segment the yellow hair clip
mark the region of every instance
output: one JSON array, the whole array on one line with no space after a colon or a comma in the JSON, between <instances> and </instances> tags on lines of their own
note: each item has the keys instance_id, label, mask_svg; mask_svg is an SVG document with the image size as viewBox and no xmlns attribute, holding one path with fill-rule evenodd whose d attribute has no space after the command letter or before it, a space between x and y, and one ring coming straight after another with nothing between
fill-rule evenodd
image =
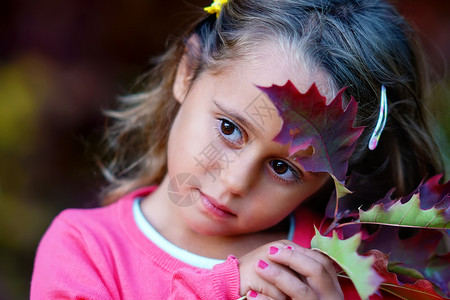
<instances>
[{"instance_id":1,"label":"yellow hair clip","mask_svg":"<svg viewBox=\"0 0 450 300\"><path fill-rule=\"evenodd\" d=\"M216 17L219 17L219 15L222 9L223 5L224 5L229 1L227 0L214 0L212 4L208 7L205 7L204 10L210 14L216 13Z\"/></svg>"}]
</instances>

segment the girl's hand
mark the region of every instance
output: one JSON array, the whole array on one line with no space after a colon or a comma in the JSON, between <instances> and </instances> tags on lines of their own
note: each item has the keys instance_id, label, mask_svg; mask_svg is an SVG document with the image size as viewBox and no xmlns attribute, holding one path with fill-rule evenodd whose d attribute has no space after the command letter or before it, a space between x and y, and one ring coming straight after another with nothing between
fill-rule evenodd
<instances>
[{"instance_id":1,"label":"girl's hand","mask_svg":"<svg viewBox=\"0 0 450 300\"><path fill-rule=\"evenodd\" d=\"M290 241L284 240L265 245L258 248L239 259L240 280L241 286L240 291L242 295L246 294L248 299L315 299L343 299L343 294L338 282L336 272L331 260L321 253L301 247Z\"/></svg>"}]
</instances>

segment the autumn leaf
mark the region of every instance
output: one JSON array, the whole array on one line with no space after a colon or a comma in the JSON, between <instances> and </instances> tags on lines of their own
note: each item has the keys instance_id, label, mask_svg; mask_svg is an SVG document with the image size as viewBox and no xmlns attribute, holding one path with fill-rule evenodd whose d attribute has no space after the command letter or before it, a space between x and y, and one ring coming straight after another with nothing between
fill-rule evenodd
<instances>
[{"instance_id":1,"label":"autumn leaf","mask_svg":"<svg viewBox=\"0 0 450 300\"><path fill-rule=\"evenodd\" d=\"M373 250L368 252L375 257L375 261L374 266L375 270L383 277L385 281L380 285L380 291L384 291L397 296L400 299L413 299L420 300L445 299L435 291L431 282L427 280L420 279L410 284L401 284L398 280L397 275L393 273L388 271L388 263L391 259L391 257L379 251Z\"/></svg>"},{"instance_id":2,"label":"autumn leaf","mask_svg":"<svg viewBox=\"0 0 450 300\"><path fill-rule=\"evenodd\" d=\"M387 269L388 261L391 257L377 250L372 250L364 255L370 255L376 259L373 265L374 270L385 280L381 283L377 292L369 297L370 300L386 299L399 300L409 299L420 300L438 300L446 299L434 290L433 285L430 281L421 279L411 283L403 284L398 281L397 275L391 272ZM354 293L352 288L351 281L347 274L343 273L339 273L338 276L340 284L344 287L345 299L359 299Z\"/></svg>"},{"instance_id":3,"label":"autumn leaf","mask_svg":"<svg viewBox=\"0 0 450 300\"><path fill-rule=\"evenodd\" d=\"M443 174L439 174L432 177L424 183L421 183L416 190L409 195L395 200L391 199L392 190L382 199L381 199L367 211L360 210L360 222L377 223L400 226L427 228L447 229L450 228L450 180L443 184L438 184Z\"/></svg>"},{"instance_id":4,"label":"autumn leaf","mask_svg":"<svg viewBox=\"0 0 450 300\"><path fill-rule=\"evenodd\" d=\"M420 195L421 200L420 205L422 209L429 209L435 206L437 208L445 208L450 206L450 180L443 184L438 184L443 175L439 174L432 177L425 183L419 186L418 191Z\"/></svg>"},{"instance_id":5,"label":"autumn leaf","mask_svg":"<svg viewBox=\"0 0 450 300\"><path fill-rule=\"evenodd\" d=\"M389 254L391 262L400 262L404 265L409 266L419 266L424 263L433 256L439 244L443 237L443 233L436 230L422 230L410 237L404 238L399 238L399 228L391 227L381 227L379 230L364 240L360 249L361 252L367 252L371 249L376 249Z\"/></svg>"},{"instance_id":6,"label":"autumn leaf","mask_svg":"<svg viewBox=\"0 0 450 300\"><path fill-rule=\"evenodd\" d=\"M395 189L391 189L384 197L371 206L368 210L360 209L355 213L355 204L348 200L355 200L347 196L339 199L339 209L336 208L336 199L331 198L327 206L326 217L349 216L361 223L372 223L382 225L388 225L404 227L448 229L450 225L450 181L443 184L438 183L443 174L438 174L429 179L427 182L421 184L409 195L396 199L392 199L391 196ZM351 187L352 178L348 181ZM364 203L359 203L360 207Z\"/></svg>"},{"instance_id":7,"label":"autumn leaf","mask_svg":"<svg viewBox=\"0 0 450 300\"><path fill-rule=\"evenodd\" d=\"M426 279L434 283L441 291L445 296L450 297L449 285L450 279L450 253L444 254L437 254L437 250L444 237L445 233L437 230L423 229L412 236L407 238L399 238L399 228L391 227L381 227L379 230L363 241L359 251L364 253L372 249L376 249L385 253L389 253L389 264L387 269L395 273L400 277L399 281L408 282L413 282L419 279Z\"/></svg>"},{"instance_id":8,"label":"autumn leaf","mask_svg":"<svg viewBox=\"0 0 450 300\"><path fill-rule=\"evenodd\" d=\"M401 199L388 204L381 203L374 205L367 211L360 210L360 222L365 223L370 223L411 227L423 228L446 229L450 229L450 208L444 206L434 207L424 210L420 208L420 194L414 194L406 203L402 203Z\"/></svg>"},{"instance_id":9,"label":"autumn leaf","mask_svg":"<svg viewBox=\"0 0 450 300\"><path fill-rule=\"evenodd\" d=\"M361 234L357 234L347 239L343 240L339 239L335 231L334 230L332 238L321 235L319 231L316 228L316 233L311 242L312 249L316 249L324 253L338 264L350 278L354 285L358 293L362 299L367 299L372 294L377 291L383 279L375 271L372 267L375 260L373 256L360 256L357 251L361 241Z\"/></svg>"},{"instance_id":10,"label":"autumn leaf","mask_svg":"<svg viewBox=\"0 0 450 300\"><path fill-rule=\"evenodd\" d=\"M445 298L441 296L434 291L431 282L424 280L420 281L417 281L414 285L408 284L403 285L399 285L395 283L386 283L381 285L380 290L385 291L398 297L398 299L403 299L426 300L441 300Z\"/></svg>"},{"instance_id":11,"label":"autumn leaf","mask_svg":"<svg viewBox=\"0 0 450 300\"><path fill-rule=\"evenodd\" d=\"M448 238L448 232L440 229L450 229L450 205L449 201L450 181L443 184L439 184L442 175L436 175L420 185L414 192L407 196L392 200L391 197L392 191L367 211L360 210L359 219L359 224L377 224L381 226L378 230L363 241L360 251L365 252L375 248L390 255L389 270L396 272L402 280L413 281L419 278L424 278L432 282L439 287L443 294L450 298L450 254L447 249L443 251L438 251L439 245L443 243L444 238ZM401 227L414 228L414 234L407 238L400 238L399 231Z\"/></svg>"},{"instance_id":12,"label":"autumn leaf","mask_svg":"<svg viewBox=\"0 0 450 300\"><path fill-rule=\"evenodd\" d=\"M449 183L439 184L439 174L421 185L408 196L393 200L391 198L392 190L382 199L366 211L360 210L358 219L351 218L351 222L341 223L337 222L334 228L339 228L343 234L346 228L354 228L350 232L357 228L359 239L365 233L364 239L358 249L359 253L369 253L376 250L389 254L389 265L387 269L391 280L381 284L379 292L384 295L386 293L399 299L444 299L432 287L437 287L444 296L450 297L449 285L450 279L450 253L441 250L438 254L438 248L447 232L441 229L447 229L449 225ZM416 233L408 238L400 238L399 231L401 227L413 229ZM379 230L372 234L368 234L363 228L369 224L375 224L380 225ZM384 277L388 273L378 272ZM350 280L356 285L353 278L349 276Z\"/></svg>"},{"instance_id":13,"label":"autumn leaf","mask_svg":"<svg viewBox=\"0 0 450 300\"><path fill-rule=\"evenodd\" d=\"M260 87L268 96L276 107L283 121L283 125L281 130L274 140L282 144L290 144L289 152L302 166L306 171L317 172L328 172L335 181L338 198L348 192L344 184L348 167L348 162L356 146L356 142L363 130L362 127L353 127L357 110L357 104L352 96L347 106L343 110L342 95L344 90L340 91L334 99L327 105L326 97L320 94L314 83L305 94L300 93L290 81L283 86ZM311 155L295 156L298 152L306 150L312 146Z\"/></svg>"}]
</instances>

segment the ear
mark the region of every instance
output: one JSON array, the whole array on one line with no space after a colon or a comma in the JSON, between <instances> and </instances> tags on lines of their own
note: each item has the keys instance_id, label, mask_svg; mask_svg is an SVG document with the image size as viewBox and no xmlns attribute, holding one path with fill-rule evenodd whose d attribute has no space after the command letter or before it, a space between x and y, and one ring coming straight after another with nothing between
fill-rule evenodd
<instances>
[{"instance_id":1,"label":"ear","mask_svg":"<svg viewBox=\"0 0 450 300\"><path fill-rule=\"evenodd\" d=\"M175 98L179 103L183 103L187 93L194 74L195 67L196 63L195 57L201 54L200 48L200 44L198 40L198 36L194 35L189 38L189 39L185 48L184 53L178 65L176 74L173 86L173 93Z\"/></svg>"}]
</instances>

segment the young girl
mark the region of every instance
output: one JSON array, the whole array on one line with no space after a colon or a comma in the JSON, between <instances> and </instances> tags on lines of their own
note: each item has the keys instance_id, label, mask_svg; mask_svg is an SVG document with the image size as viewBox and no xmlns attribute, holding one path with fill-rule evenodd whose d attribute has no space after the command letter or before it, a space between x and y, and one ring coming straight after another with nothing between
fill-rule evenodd
<instances>
[{"instance_id":1,"label":"young girl","mask_svg":"<svg viewBox=\"0 0 450 300\"><path fill-rule=\"evenodd\" d=\"M116 177L106 194L104 207L90 210L66 210L56 218L41 241L37 254L31 288L31 299L236 299L242 296L260 299L343 299L345 292L341 290L333 265L324 255L309 249L314 225L320 222L333 189L333 182L328 173L307 171L289 153L289 146L273 141L284 124L274 105L258 87L282 86L290 80L301 93L306 93L314 83L329 103L343 87L346 103L353 95L359 106L354 126L366 126L349 161L346 185L353 193L341 199L348 206L368 205L382 197L394 186L396 196L409 194L422 180L443 171L435 144L430 134L424 110L425 76L419 47L409 26L390 4L380 0L230 0L216 1L182 39L175 42L151 74L146 92L125 99L123 110L111 114L118 120L110 132L110 145L115 153L110 170ZM385 129L377 123L381 105L379 100L386 96L389 110ZM311 155L306 151L297 155Z\"/></svg>"}]
</instances>

